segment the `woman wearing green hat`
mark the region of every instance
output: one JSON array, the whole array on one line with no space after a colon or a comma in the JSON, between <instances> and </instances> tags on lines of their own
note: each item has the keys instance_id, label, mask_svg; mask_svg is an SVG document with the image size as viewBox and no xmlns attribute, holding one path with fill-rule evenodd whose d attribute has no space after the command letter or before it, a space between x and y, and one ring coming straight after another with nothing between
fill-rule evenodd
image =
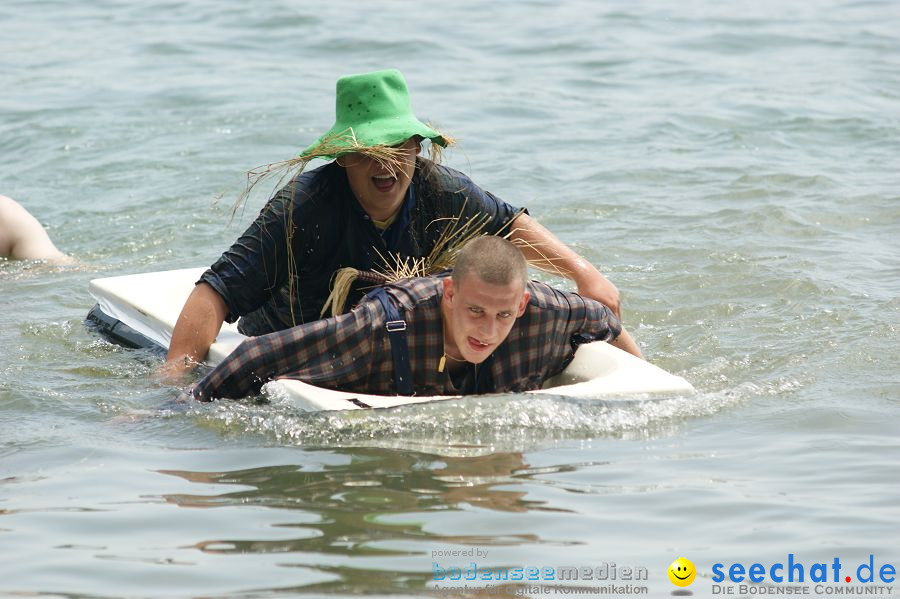
<instances>
[{"instance_id":1,"label":"woman wearing green hat","mask_svg":"<svg viewBox=\"0 0 900 599\"><path fill-rule=\"evenodd\" d=\"M172 375L204 357L224 321L240 320L239 330L248 335L261 335L320 318L335 273L346 266L362 270L387 267L387 260L425 259L459 232L505 234L520 245L531 263L568 276L577 283L579 293L604 303L618 315L618 290L594 267L562 243L524 211L518 210L478 186L463 174L419 155L422 140L430 140L433 159L453 140L420 121L413 114L405 80L397 69L343 77L337 81L336 120L333 127L288 164L300 172L267 203L254 223L202 276L184 307L173 332L166 368ZM304 166L315 157L332 161L306 173ZM351 290L351 302L362 297L361 287Z\"/></svg>"}]
</instances>

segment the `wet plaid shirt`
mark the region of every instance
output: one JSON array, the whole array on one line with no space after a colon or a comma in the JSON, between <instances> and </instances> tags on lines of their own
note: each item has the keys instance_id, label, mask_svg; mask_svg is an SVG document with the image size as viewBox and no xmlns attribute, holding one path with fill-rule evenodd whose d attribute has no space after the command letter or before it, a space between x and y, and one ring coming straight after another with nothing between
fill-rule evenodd
<instances>
[{"instance_id":1,"label":"wet plaid shirt","mask_svg":"<svg viewBox=\"0 0 900 599\"><path fill-rule=\"evenodd\" d=\"M193 393L198 399L207 400L223 397L236 398L258 393L264 383L277 378L296 378L311 384L333 389L396 396L391 348L385 326L385 313L377 300L364 300L347 314L248 339L195 386ZM597 302L569 292L560 291L532 280L527 286L531 297L524 315L517 319L507 339L495 350L490 361L492 388L484 392L518 392L540 388L544 380L559 373L571 360L579 342L616 339L621 330L620 323L608 308ZM403 280L388 287L388 291L407 323L407 339L416 395L458 395L446 372L437 372L439 361L444 353L440 304L443 292L441 276Z\"/></svg>"}]
</instances>

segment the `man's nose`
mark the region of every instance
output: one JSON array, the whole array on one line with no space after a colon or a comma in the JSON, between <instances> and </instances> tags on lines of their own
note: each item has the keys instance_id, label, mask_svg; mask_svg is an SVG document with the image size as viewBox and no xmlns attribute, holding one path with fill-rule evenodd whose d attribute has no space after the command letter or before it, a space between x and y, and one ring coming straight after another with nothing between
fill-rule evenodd
<instances>
[{"instance_id":1,"label":"man's nose","mask_svg":"<svg viewBox=\"0 0 900 599\"><path fill-rule=\"evenodd\" d=\"M490 318L484 318L479 324L479 334L482 338L481 341L492 341L497 327L496 319Z\"/></svg>"}]
</instances>

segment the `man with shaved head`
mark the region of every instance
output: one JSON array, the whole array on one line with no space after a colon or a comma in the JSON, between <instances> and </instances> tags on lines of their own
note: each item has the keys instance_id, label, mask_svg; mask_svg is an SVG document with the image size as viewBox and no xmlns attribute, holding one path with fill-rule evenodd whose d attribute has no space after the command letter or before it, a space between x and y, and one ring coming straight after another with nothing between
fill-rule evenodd
<instances>
[{"instance_id":1,"label":"man with shaved head","mask_svg":"<svg viewBox=\"0 0 900 599\"><path fill-rule=\"evenodd\" d=\"M527 279L527 263L517 247L501 237L483 236L470 241L461 249L452 274L401 280L368 293L349 313L248 339L191 390L196 398L207 401L222 397L235 398L257 393L265 382L278 378L293 378L327 388L363 393L391 395L458 395L498 392L520 392L540 388L545 380L561 372L572 358L578 344L603 339L641 358L639 349L609 308L598 302Z\"/></svg>"}]
</instances>

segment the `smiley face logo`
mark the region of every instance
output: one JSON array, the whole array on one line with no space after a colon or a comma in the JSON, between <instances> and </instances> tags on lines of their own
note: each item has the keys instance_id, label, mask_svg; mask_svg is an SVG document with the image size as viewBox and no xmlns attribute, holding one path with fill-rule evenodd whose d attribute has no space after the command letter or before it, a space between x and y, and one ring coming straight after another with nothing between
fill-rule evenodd
<instances>
[{"instance_id":1,"label":"smiley face logo","mask_svg":"<svg viewBox=\"0 0 900 599\"><path fill-rule=\"evenodd\" d=\"M680 557L671 564L668 569L668 577L673 584L680 587L685 587L691 584L694 580L696 576L696 570L693 563L684 557Z\"/></svg>"}]
</instances>

